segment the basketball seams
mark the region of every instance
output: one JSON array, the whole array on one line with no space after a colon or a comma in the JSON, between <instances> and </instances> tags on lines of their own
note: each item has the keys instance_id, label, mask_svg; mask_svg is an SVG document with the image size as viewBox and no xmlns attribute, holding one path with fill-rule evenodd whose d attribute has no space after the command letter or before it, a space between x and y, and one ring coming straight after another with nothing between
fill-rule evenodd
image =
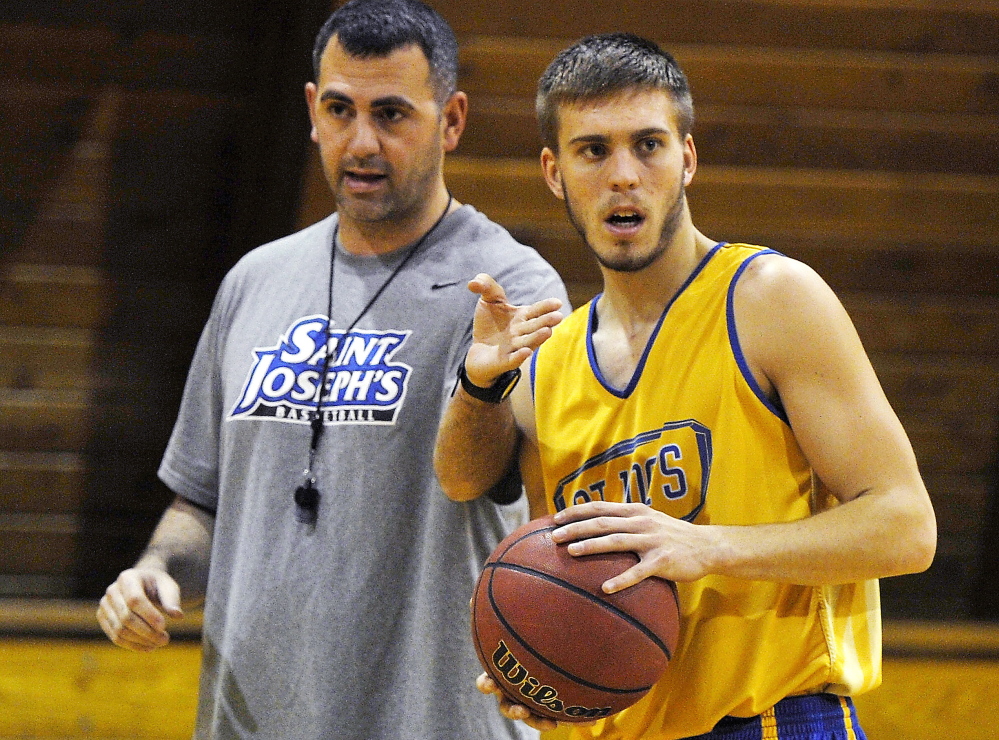
<instances>
[{"instance_id":1,"label":"basketball seams","mask_svg":"<svg viewBox=\"0 0 999 740\"><path fill-rule=\"evenodd\" d=\"M672 659L672 653L668 646L651 630L644 624L632 615L609 602L594 595L589 591L548 573L517 564L500 561L487 563L484 567L491 569L501 568L539 577L579 595L599 606L608 610L640 631L662 651L668 661ZM676 586L671 582L665 581L671 588L676 598Z\"/></svg>"},{"instance_id":2,"label":"basketball seams","mask_svg":"<svg viewBox=\"0 0 999 740\"><path fill-rule=\"evenodd\" d=\"M646 693L651 689L651 685L636 688L622 689L604 686L591 682L568 671L552 662L522 638L517 630L507 621L500 607L493 597L492 586L492 573L487 584L487 594L492 608L492 612L506 630L508 634L515 638L520 645L545 666L568 679L582 686L599 691L613 694L624 695L638 693ZM495 570L498 566L524 573L543 576L545 580L562 586L572 591L586 596L593 601L592 594L560 580L539 572L511 564L499 563L489 563L486 567ZM609 611L621 614L620 610L613 608ZM595 600L599 605L606 605L602 602ZM647 630L642 629L643 633Z\"/></svg>"},{"instance_id":3,"label":"basketball seams","mask_svg":"<svg viewBox=\"0 0 999 740\"><path fill-rule=\"evenodd\" d=\"M528 532L508 544L501 552L492 554L491 562L485 563L487 568L495 561L499 561L511 550L523 541L536 535L554 531L558 527L554 526L547 526L547 527L536 529Z\"/></svg>"}]
</instances>

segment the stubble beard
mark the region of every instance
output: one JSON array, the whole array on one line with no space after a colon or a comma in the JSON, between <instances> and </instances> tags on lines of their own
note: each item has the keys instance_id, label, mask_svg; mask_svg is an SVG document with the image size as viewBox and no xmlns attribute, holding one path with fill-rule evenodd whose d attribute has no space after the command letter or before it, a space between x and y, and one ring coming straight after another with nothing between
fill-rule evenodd
<instances>
[{"instance_id":1,"label":"stubble beard","mask_svg":"<svg viewBox=\"0 0 999 740\"><path fill-rule=\"evenodd\" d=\"M681 175L681 180L677 196L664 219L657 244L648 254L626 254L618 258L601 255L594 247L588 236L585 228L577 218L572 208L570 195L565 183L563 182L564 203L570 222L580 235L601 266L611 271L627 273L639 272L653 264L665 253L678 230L685 207L685 191ZM623 246L627 242L617 242Z\"/></svg>"},{"instance_id":2,"label":"stubble beard","mask_svg":"<svg viewBox=\"0 0 999 740\"><path fill-rule=\"evenodd\" d=\"M337 210L341 218L345 216L361 224L369 226L382 226L397 225L420 218L440 173L440 135L438 134L421 159L414 163L410 176L401 182L397 180L396 171L389 163L377 157L361 161L347 161L341 164L338 171L331 180L337 184L332 188ZM348 195L342 191L341 186L345 170L353 168L373 165L385 173L385 193L370 197Z\"/></svg>"}]
</instances>

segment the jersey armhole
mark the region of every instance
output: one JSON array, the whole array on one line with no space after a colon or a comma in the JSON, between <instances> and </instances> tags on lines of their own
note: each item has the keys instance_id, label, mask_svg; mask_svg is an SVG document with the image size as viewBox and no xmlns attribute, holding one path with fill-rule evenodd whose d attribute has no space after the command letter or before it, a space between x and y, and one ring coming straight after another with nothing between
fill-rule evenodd
<instances>
[{"instance_id":1,"label":"jersey armhole","mask_svg":"<svg viewBox=\"0 0 999 740\"><path fill-rule=\"evenodd\" d=\"M760 256L776 254L783 256L775 250L767 249L751 255L744 260L733 275L728 289L726 305L726 319L730 346L739 369L748 386L763 405L786 424L790 426L787 416L783 409L768 398L752 373L742 349L737 330L734 309L734 297L735 289L739 279L752 261Z\"/></svg>"}]
</instances>

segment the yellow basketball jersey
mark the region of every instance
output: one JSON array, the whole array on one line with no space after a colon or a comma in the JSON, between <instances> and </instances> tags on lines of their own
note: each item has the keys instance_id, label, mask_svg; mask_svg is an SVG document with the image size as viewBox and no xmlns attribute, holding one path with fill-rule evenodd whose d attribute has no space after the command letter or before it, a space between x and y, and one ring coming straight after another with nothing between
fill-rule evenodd
<instances>
[{"instance_id":1,"label":"yellow basketball jersey","mask_svg":"<svg viewBox=\"0 0 999 740\"><path fill-rule=\"evenodd\" d=\"M666 310L628 386L622 390L606 384L597 366L591 341L595 301L569 315L535 355L531 372L547 505L551 512L589 500L642 502L668 514L698 524L751 525L799 520L819 508L812 472L781 410L767 399L748 370L736 336L732 305L733 287L750 259L769 251L747 245L718 245L708 254ZM750 716L763 712L787 695L826 691L854 696L880 683L880 611L876 581L833 587L812 587L712 576L678 585L681 609L680 643L663 678L640 703L589 728L573 728L565 737L579 738L672 740L707 732L725 715Z\"/></svg>"}]
</instances>

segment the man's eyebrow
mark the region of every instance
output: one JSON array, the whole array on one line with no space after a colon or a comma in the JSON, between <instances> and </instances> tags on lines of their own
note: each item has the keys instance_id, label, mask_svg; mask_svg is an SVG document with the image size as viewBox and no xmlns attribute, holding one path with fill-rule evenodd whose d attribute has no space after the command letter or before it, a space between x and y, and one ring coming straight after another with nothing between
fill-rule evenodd
<instances>
[{"instance_id":1,"label":"man's eyebrow","mask_svg":"<svg viewBox=\"0 0 999 740\"><path fill-rule=\"evenodd\" d=\"M590 134L588 135L583 135L575 137L568 142L569 144L586 143L606 143L610 138L601 134Z\"/></svg>"},{"instance_id":2,"label":"man's eyebrow","mask_svg":"<svg viewBox=\"0 0 999 740\"><path fill-rule=\"evenodd\" d=\"M635 132L631 135L633 140L639 140L652 135L661 135L665 134L667 135L671 132L669 130L661 127L649 127Z\"/></svg>"},{"instance_id":3,"label":"man's eyebrow","mask_svg":"<svg viewBox=\"0 0 999 740\"><path fill-rule=\"evenodd\" d=\"M372 107L396 107L411 110L416 109L412 102L403 96L392 95L375 99L372 103Z\"/></svg>"},{"instance_id":4,"label":"man's eyebrow","mask_svg":"<svg viewBox=\"0 0 999 740\"><path fill-rule=\"evenodd\" d=\"M320 97L320 102L326 102L332 100L345 103L352 105L354 101L348 96L335 90L325 90Z\"/></svg>"},{"instance_id":5,"label":"man's eyebrow","mask_svg":"<svg viewBox=\"0 0 999 740\"><path fill-rule=\"evenodd\" d=\"M660 135L668 135L671 131L662 127L648 127L631 133L630 137L632 141L638 141L649 136ZM569 144L607 143L610 139L609 136L601 134L589 134L576 137L570 140Z\"/></svg>"},{"instance_id":6,"label":"man's eyebrow","mask_svg":"<svg viewBox=\"0 0 999 740\"><path fill-rule=\"evenodd\" d=\"M394 107L409 110L415 110L413 103L405 97L396 95L390 95L378 98L372 101L372 108ZM355 105L355 101L351 97L341 92L334 90L325 90L320 97L321 102L335 101L349 105Z\"/></svg>"}]
</instances>

